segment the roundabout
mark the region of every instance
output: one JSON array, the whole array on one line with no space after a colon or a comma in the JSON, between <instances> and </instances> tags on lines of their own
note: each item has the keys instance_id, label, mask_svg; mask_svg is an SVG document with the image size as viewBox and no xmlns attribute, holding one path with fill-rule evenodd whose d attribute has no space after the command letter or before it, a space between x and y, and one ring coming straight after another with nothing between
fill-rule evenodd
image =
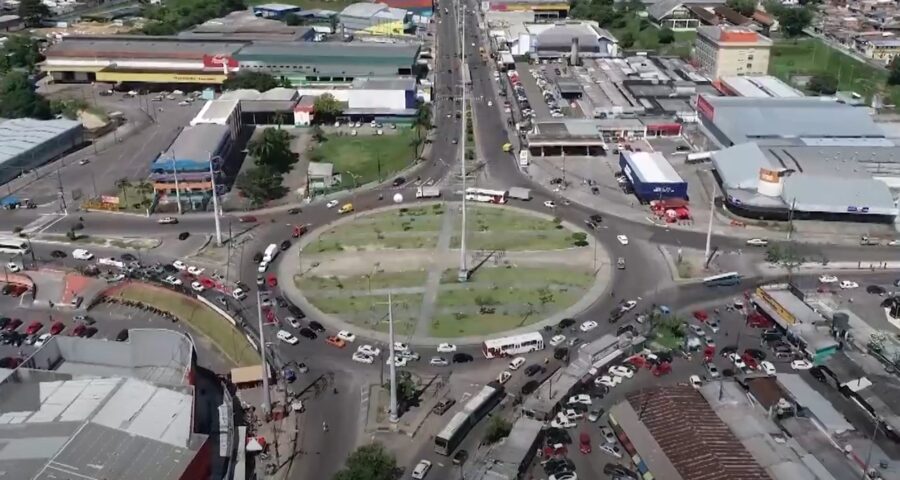
<instances>
[{"instance_id":1,"label":"roundabout","mask_svg":"<svg viewBox=\"0 0 900 480\"><path fill-rule=\"evenodd\" d=\"M278 263L279 286L287 296L335 328L350 330L363 336L386 340L388 328L388 295L390 291L395 334L420 344L433 344L449 338L458 343L480 343L485 337L531 331L584 311L600 297L612 277L610 258L605 249L591 236L574 225L553 216L524 209L488 204L469 205L466 211L466 268L470 274L467 281L459 282L462 211L458 202L430 202L382 208L342 218L305 235Z\"/></svg>"}]
</instances>

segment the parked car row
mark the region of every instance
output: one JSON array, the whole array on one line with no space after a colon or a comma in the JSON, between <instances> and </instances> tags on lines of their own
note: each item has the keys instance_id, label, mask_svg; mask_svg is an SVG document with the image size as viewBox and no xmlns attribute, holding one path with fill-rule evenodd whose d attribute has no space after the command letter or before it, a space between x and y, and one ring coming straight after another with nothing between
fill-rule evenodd
<instances>
[{"instance_id":1,"label":"parked car row","mask_svg":"<svg viewBox=\"0 0 900 480\"><path fill-rule=\"evenodd\" d=\"M559 104L560 100L555 91L551 82L548 81L545 73L547 67L541 66L539 70L531 70L531 74L535 80L537 86L541 89L544 100L548 107L553 118L562 118L564 115ZM554 72L558 76L560 75L560 71L557 67Z\"/></svg>"}]
</instances>

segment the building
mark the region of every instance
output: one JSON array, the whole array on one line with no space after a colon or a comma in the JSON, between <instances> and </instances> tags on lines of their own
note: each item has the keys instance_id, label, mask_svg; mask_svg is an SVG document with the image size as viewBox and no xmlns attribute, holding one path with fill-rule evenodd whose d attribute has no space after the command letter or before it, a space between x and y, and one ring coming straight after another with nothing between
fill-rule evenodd
<instances>
[{"instance_id":1,"label":"building","mask_svg":"<svg viewBox=\"0 0 900 480\"><path fill-rule=\"evenodd\" d=\"M719 88L725 95L758 98L796 98L805 96L802 92L787 84L776 77L767 75L755 76L757 75L748 75L746 76L725 76L720 78L718 82Z\"/></svg>"},{"instance_id":2,"label":"building","mask_svg":"<svg viewBox=\"0 0 900 480\"><path fill-rule=\"evenodd\" d=\"M792 285L772 285L758 287L751 298L758 311L775 323L779 329L785 332L794 339L804 353L816 364L820 364L836 353L839 347L839 342L831 333L831 323L804 301L802 292Z\"/></svg>"},{"instance_id":3,"label":"building","mask_svg":"<svg viewBox=\"0 0 900 480\"><path fill-rule=\"evenodd\" d=\"M256 5L252 7L253 15L264 18L283 19L288 15L298 13L302 10L301 7L294 5L274 3L270 3L266 4Z\"/></svg>"},{"instance_id":4,"label":"building","mask_svg":"<svg viewBox=\"0 0 900 480\"><path fill-rule=\"evenodd\" d=\"M467 473L459 476L472 480L518 480L531 463L543 437L544 423L525 417L520 417L513 425L509 435L502 442L483 457L466 466Z\"/></svg>"},{"instance_id":5,"label":"building","mask_svg":"<svg viewBox=\"0 0 900 480\"><path fill-rule=\"evenodd\" d=\"M378 77L356 78L351 84L347 97L348 107L344 112L348 117L392 115L408 116L414 114L417 106L417 88L415 79L411 77L396 77L392 78Z\"/></svg>"},{"instance_id":6,"label":"building","mask_svg":"<svg viewBox=\"0 0 900 480\"><path fill-rule=\"evenodd\" d=\"M322 42L270 43L258 42L240 49L234 57L243 69L266 72L290 81L294 86L323 85L347 86L356 78L375 77L416 76L416 66L420 45L338 42Z\"/></svg>"},{"instance_id":7,"label":"building","mask_svg":"<svg viewBox=\"0 0 900 480\"><path fill-rule=\"evenodd\" d=\"M90 477L117 480L148 478L163 480L185 480L210 477L214 469L223 471L236 446L230 404L217 405L196 387L196 354L193 343L187 335L172 330L132 329L126 343L58 335L53 337L15 369L2 371L0 387L0 435L3 439L3 469L7 477L19 479ZM209 418L225 418L225 423L213 425Z\"/></svg>"},{"instance_id":8,"label":"building","mask_svg":"<svg viewBox=\"0 0 900 480\"><path fill-rule=\"evenodd\" d=\"M557 0L487 0L480 3L483 12L530 12L534 14L535 20L548 20L568 17L570 6L569 2Z\"/></svg>"},{"instance_id":9,"label":"building","mask_svg":"<svg viewBox=\"0 0 900 480\"><path fill-rule=\"evenodd\" d=\"M857 49L862 51L865 56L872 59L887 65L900 53L900 39L892 37L886 38L877 38L865 39L859 42Z\"/></svg>"},{"instance_id":10,"label":"building","mask_svg":"<svg viewBox=\"0 0 900 480\"><path fill-rule=\"evenodd\" d=\"M265 92L249 89L234 90L223 93L217 101L224 101L229 100L239 102L239 125L282 125L294 123L294 109L298 102L300 96L296 89L290 88L278 87Z\"/></svg>"},{"instance_id":11,"label":"building","mask_svg":"<svg viewBox=\"0 0 900 480\"><path fill-rule=\"evenodd\" d=\"M587 156L604 154L609 143L614 143L620 139L630 139L643 138L646 134L646 127L640 120L629 118L609 118L605 119L557 119L535 122L533 132L527 136L527 147L532 155L539 156L580 155Z\"/></svg>"},{"instance_id":12,"label":"building","mask_svg":"<svg viewBox=\"0 0 900 480\"><path fill-rule=\"evenodd\" d=\"M6 183L27 171L32 170L62 156L66 153L80 147L85 143L84 130L81 122L66 119L40 120L25 118L0 121L0 183Z\"/></svg>"},{"instance_id":13,"label":"building","mask_svg":"<svg viewBox=\"0 0 900 480\"><path fill-rule=\"evenodd\" d=\"M695 0L687 2L683 0L660 0L647 7L647 13L650 19L662 27L667 27L676 31L689 31L696 30L701 24L714 22L715 16L704 8L725 5L725 0Z\"/></svg>"},{"instance_id":14,"label":"building","mask_svg":"<svg viewBox=\"0 0 900 480\"><path fill-rule=\"evenodd\" d=\"M315 96L307 95L302 95L294 108L294 125L299 126L310 126L314 117Z\"/></svg>"},{"instance_id":15,"label":"building","mask_svg":"<svg viewBox=\"0 0 900 480\"><path fill-rule=\"evenodd\" d=\"M425 17L429 17L433 16L435 6L433 0L379 0L378 3L382 3L392 8L405 10L416 16Z\"/></svg>"},{"instance_id":16,"label":"building","mask_svg":"<svg viewBox=\"0 0 900 480\"><path fill-rule=\"evenodd\" d=\"M524 24L517 28L511 28L508 37L507 42L511 55L528 55L535 59L543 59L570 58L574 52L579 57L593 58L598 57L616 57L618 53L618 40L608 31L600 27L596 22L588 21L559 21L551 23L530 23Z\"/></svg>"},{"instance_id":17,"label":"building","mask_svg":"<svg viewBox=\"0 0 900 480\"><path fill-rule=\"evenodd\" d=\"M635 194L642 202L674 198L687 199L687 184L674 169L662 154L658 152L638 152L620 151L620 157L619 164L622 171L634 187Z\"/></svg>"},{"instance_id":18,"label":"building","mask_svg":"<svg viewBox=\"0 0 900 480\"><path fill-rule=\"evenodd\" d=\"M178 38L204 40L211 40L267 41L271 42L276 41L288 42L311 41L315 39L316 30L309 26L291 26L280 20L264 17L259 17L248 11L234 11L223 17L209 20L189 30L178 33Z\"/></svg>"},{"instance_id":19,"label":"building","mask_svg":"<svg viewBox=\"0 0 900 480\"><path fill-rule=\"evenodd\" d=\"M742 27L702 26L697 28L698 35L695 42L694 57L702 73L715 80L724 76L745 75L767 75L772 40L749 28Z\"/></svg>"},{"instance_id":20,"label":"building","mask_svg":"<svg viewBox=\"0 0 900 480\"><path fill-rule=\"evenodd\" d=\"M334 170L334 166L332 163L310 162L308 164L307 176L308 188L310 192L323 192L328 190L334 185L336 180Z\"/></svg>"},{"instance_id":21,"label":"building","mask_svg":"<svg viewBox=\"0 0 900 480\"><path fill-rule=\"evenodd\" d=\"M224 185L225 178L223 169L233 146L233 140L228 126L208 123L185 127L179 134L167 150L161 153L151 165L150 179L153 183L158 199L158 210L168 204L187 203L191 209L203 210L210 199L213 187L214 175L217 188Z\"/></svg>"},{"instance_id":22,"label":"building","mask_svg":"<svg viewBox=\"0 0 900 480\"><path fill-rule=\"evenodd\" d=\"M382 3L361 3L352 4L344 8L338 16L340 27L344 34L364 33L375 35L402 35L412 28L410 14L406 10L390 7Z\"/></svg>"},{"instance_id":23,"label":"building","mask_svg":"<svg viewBox=\"0 0 900 480\"><path fill-rule=\"evenodd\" d=\"M609 411L610 425L627 453L626 458L632 458L639 475L646 479L675 480L703 479L708 480L770 480L771 478L711 408L700 392L689 385L647 388L627 395L627 400L614 405Z\"/></svg>"},{"instance_id":24,"label":"building","mask_svg":"<svg viewBox=\"0 0 900 480\"><path fill-rule=\"evenodd\" d=\"M174 84L194 84L199 85L220 84L233 72L239 69L232 56L248 43L231 40L194 40L175 37L125 36L68 36L48 47L45 53L46 59L40 66L55 82L90 82Z\"/></svg>"}]
</instances>

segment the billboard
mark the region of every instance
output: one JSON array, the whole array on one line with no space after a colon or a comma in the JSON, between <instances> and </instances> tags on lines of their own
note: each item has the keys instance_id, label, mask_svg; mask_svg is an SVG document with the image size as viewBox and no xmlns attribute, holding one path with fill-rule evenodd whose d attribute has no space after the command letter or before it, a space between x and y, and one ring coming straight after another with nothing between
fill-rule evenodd
<instances>
[{"instance_id":1,"label":"billboard","mask_svg":"<svg viewBox=\"0 0 900 480\"><path fill-rule=\"evenodd\" d=\"M220 54L212 55L204 54L202 59L204 68L214 68L221 69L226 68L230 70L239 68L239 63L237 60L230 56Z\"/></svg>"}]
</instances>

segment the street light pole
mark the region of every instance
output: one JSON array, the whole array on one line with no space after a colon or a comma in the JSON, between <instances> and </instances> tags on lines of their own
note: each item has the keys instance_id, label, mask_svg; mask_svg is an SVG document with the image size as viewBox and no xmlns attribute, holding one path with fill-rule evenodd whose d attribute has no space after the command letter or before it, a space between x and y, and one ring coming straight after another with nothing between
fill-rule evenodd
<instances>
[{"instance_id":1,"label":"street light pole","mask_svg":"<svg viewBox=\"0 0 900 480\"><path fill-rule=\"evenodd\" d=\"M390 422L396 424L399 420L398 416L397 401L396 362L394 347L394 335L392 311L392 298L390 290L388 293L388 309L389 331L389 348L390 370Z\"/></svg>"},{"instance_id":2,"label":"street light pole","mask_svg":"<svg viewBox=\"0 0 900 480\"><path fill-rule=\"evenodd\" d=\"M182 210L182 206L180 196L180 190L177 172L176 157L173 149L172 156L172 160L173 174L175 183L176 197L178 211L179 215L183 213Z\"/></svg>"},{"instance_id":3,"label":"street light pole","mask_svg":"<svg viewBox=\"0 0 900 480\"><path fill-rule=\"evenodd\" d=\"M219 210L217 198L217 193L215 179L215 174L213 168L213 159L216 158L222 159L219 156L213 157L211 153L209 155L209 171L211 176L212 194L214 213L214 218L216 237L217 246L222 246L222 238L219 215Z\"/></svg>"},{"instance_id":4,"label":"street light pole","mask_svg":"<svg viewBox=\"0 0 900 480\"><path fill-rule=\"evenodd\" d=\"M259 287L256 292L257 301L259 338L260 355L261 357L263 373L262 377L263 381L263 401L262 408L264 414L267 420L271 412L271 401L269 388L268 367L266 356L266 347L263 328L263 320L260 293Z\"/></svg>"},{"instance_id":5,"label":"street light pole","mask_svg":"<svg viewBox=\"0 0 900 480\"><path fill-rule=\"evenodd\" d=\"M465 155L466 135L467 118L466 99L466 85L465 70L466 66L465 43L465 19L462 10L457 0L457 20L462 24L461 28L460 47L461 62L460 69L460 78L462 86L461 91L461 105L462 113L461 117L460 154L462 189L462 210L460 254L460 264L458 274L458 280L460 283L468 281L468 271L466 263L466 163Z\"/></svg>"},{"instance_id":6,"label":"street light pole","mask_svg":"<svg viewBox=\"0 0 900 480\"><path fill-rule=\"evenodd\" d=\"M713 183L713 189L711 197L711 206L709 216L708 229L706 239L705 247L704 264L704 269L707 264L708 266L710 252L711 248L711 236L713 223L713 219L715 212L715 207L716 187Z\"/></svg>"}]
</instances>

